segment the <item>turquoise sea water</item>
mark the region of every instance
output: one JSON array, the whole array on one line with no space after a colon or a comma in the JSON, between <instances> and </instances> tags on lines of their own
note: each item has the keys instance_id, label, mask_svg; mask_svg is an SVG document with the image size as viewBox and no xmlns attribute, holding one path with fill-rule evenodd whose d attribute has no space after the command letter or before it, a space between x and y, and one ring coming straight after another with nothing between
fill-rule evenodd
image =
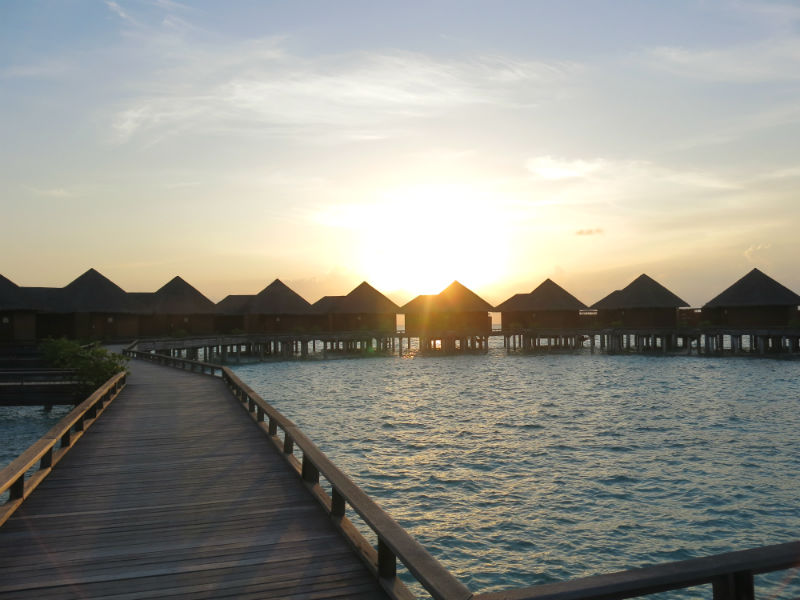
<instances>
[{"instance_id":1,"label":"turquoise sea water","mask_svg":"<svg viewBox=\"0 0 800 600\"><path fill-rule=\"evenodd\" d=\"M270 363L236 367L239 376L308 433L328 456L475 592L525 586L798 539L800 535L800 362L741 358L656 357L573 354L534 356L507 355L496 347L486 355ZM768 597L777 597L786 580L797 594L798 573L791 571L772 576Z\"/></svg>"}]
</instances>

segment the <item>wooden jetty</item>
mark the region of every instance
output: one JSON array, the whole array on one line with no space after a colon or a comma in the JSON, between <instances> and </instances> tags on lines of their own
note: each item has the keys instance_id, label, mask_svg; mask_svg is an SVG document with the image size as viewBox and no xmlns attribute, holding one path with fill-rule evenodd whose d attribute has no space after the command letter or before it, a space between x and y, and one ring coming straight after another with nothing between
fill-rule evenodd
<instances>
[{"instance_id":1,"label":"wooden jetty","mask_svg":"<svg viewBox=\"0 0 800 600\"><path fill-rule=\"evenodd\" d=\"M108 392L119 387L119 380L98 396L107 400L98 406L96 397L79 408L92 414L80 417L80 445L67 438L68 454L56 444L75 423L65 423L0 473L0 491L10 490L11 498L0 513L0 563L0 597L27 598L103 597L136 598L188 597L285 598L408 598L412 596L396 576L396 555L440 596L468 598L469 592L333 465L292 424L234 377L207 377L134 360L126 388L108 405ZM347 503L378 531L378 550L371 547L344 514ZM320 473L331 483L332 498L319 486ZM42 459L40 469L26 481L23 474ZM192 369L221 372L209 365L194 362ZM296 449L302 453L302 463L293 455Z\"/></svg>"}]
</instances>

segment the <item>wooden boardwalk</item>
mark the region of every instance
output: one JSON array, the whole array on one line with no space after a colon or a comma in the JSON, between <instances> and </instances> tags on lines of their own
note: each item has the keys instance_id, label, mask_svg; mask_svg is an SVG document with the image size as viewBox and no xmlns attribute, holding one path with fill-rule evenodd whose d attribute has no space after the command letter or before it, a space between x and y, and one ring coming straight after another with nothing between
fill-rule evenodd
<instances>
[{"instance_id":1,"label":"wooden boardwalk","mask_svg":"<svg viewBox=\"0 0 800 600\"><path fill-rule=\"evenodd\" d=\"M385 598L383 590L279 452L236 401L221 380L131 360L128 386L0 530L0 598L239 598Z\"/></svg>"}]
</instances>

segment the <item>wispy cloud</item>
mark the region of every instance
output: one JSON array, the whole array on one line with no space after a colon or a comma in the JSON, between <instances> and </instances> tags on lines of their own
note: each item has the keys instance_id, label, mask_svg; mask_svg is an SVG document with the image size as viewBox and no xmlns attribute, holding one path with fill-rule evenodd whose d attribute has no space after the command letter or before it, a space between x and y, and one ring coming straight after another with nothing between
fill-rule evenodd
<instances>
[{"instance_id":1,"label":"wispy cloud","mask_svg":"<svg viewBox=\"0 0 800 600\"><path fill-rule=\"evenodd\" d=\"M0 78L41 79L56 79L64 77L75 71L76 67L75 63L66 59L48 59L33 63L13 65L0 69Z\"/></svg>"},{"instance_id":2,"label":"wispy cloud","mask_svg":"<svg viewBox=\"0 0 800 600\"><path fill-rule=\"evenodd\" d=\"M116 2L110 0L106 0L105 4L113 13L123 20L133 24L137 24L136 20Z\"/></svg>"},{"instance_id":3,"label":"wispy cloud","mask_svg":"<svg viewBox=\"0 0 800 600\"><path fill-rule=\"evenodd\" d=\"M711 173L697 170L684 170L662 166L649 161L633 159L629 160L596 158L586 159L567 159L547 155L530 158L526 163L526 168L536 179L547 182L564 183L588 181L593 184L604 183L608 184L615 183L628 185L639 184L672 184L685 187L712 190L736 190L741 186L736 182L728 180Z\"/></svg>"},{"instance_id":4,"label":"wispy cloud","mask_svg":"<svg viewBox=\"0 0 800 600\"><path fill-rule=\"evenodd\" d=\"M30 186L26 186L26 189L30 192L38 196L61 199L74 198L77 194L74 192L65 188L57 187L59 188L41 188Z\"/></svg>"},{"instance_id":5,"label":"wispy cloud","mask_svg":"<svg viewBox=\"0 0 800 600\"><path fill-rule=\"evenodd\" d=\"M767 257L769 253L768 251L772 248L772 244L754 244L747 248L743 253L744 257L751 263L768 264Z\"/></svg>"},{"instance_id":6,"label":"wispy cloud","mask_svg":"<svg viewBox=\"0 0 800 600\"><path fill-rule=\"evenodd\" d=\"M595 228L593 229L580 229L575 232L576 235L581 236L589 236L603 234L604 230L601 228Z\"/></svg>"},{"instance_id":7,"label":"wispy cloud","mask_svg":"<svg viewBox=\"0 0 800 600\"><path fill-rule=\"evenodd\" d=\"M348 139L379 139L395 128L397 120L425 119L468 107L524 108L552 93L552 88L578 66L568 63L550 64L491 55L464 61L446 60L411 52L362 52L307 58L290 53L281 37L223 45L196 45L171 38L168 64L153 73L152 79L136 83L137 89L148 90L118 109L113 126L120 140L126 141L139 134L169 135L190 128L195 131L267 131L274 135L325 136L332 129Z\"/></svg>"},{"instance_id":8,"label":"wispy cloud","mask_svg":"<svg viewBox=\"0 0 800 600\"><path fill-rule=\"evenodd\" d=\"M800 80L800 37L788 36L775 39L767 39L753 43L720 48L696 49L692 48L664 46L652 49L645 59L654 67L666 70L677 75L714 82L725 82L749 84L771 82L794 81Z\"/></svg>"},{"instance_id":9,"label":"wispy cloud","mask_svg":"<svg viewBox=\"0 0 800 600\"><path fill-rule=\"evenodd\" d=\"M566 180L583 178L608 168L608 162L601 159L584 160L580 159L574 160L555 158L549 155L531 158L527 161L526 167L532 174L541 179L546 180Z\"/></svg>"}]
</instances>

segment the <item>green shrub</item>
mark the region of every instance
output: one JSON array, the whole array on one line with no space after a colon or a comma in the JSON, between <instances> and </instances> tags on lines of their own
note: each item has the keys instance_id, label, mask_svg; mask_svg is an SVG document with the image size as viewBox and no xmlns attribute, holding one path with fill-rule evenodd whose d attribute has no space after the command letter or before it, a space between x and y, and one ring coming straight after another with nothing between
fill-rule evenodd
<instances>
[{"instance_id":1,"label":"green shrub","mask_svg":"<svg viewBox=\"0 0 800 600\"><path fill-rule=\"evenodd\" d=\"M75 371L76 378L81 386L83 392L89 393L98 388L115 374L126 370L127 359L120 355L112 353L98 345L82 346L77 342L61 338L59 339L49 339L43 342L40 347L46 362L53 368L70 369Z\"/></svg>"}]
</instances>

